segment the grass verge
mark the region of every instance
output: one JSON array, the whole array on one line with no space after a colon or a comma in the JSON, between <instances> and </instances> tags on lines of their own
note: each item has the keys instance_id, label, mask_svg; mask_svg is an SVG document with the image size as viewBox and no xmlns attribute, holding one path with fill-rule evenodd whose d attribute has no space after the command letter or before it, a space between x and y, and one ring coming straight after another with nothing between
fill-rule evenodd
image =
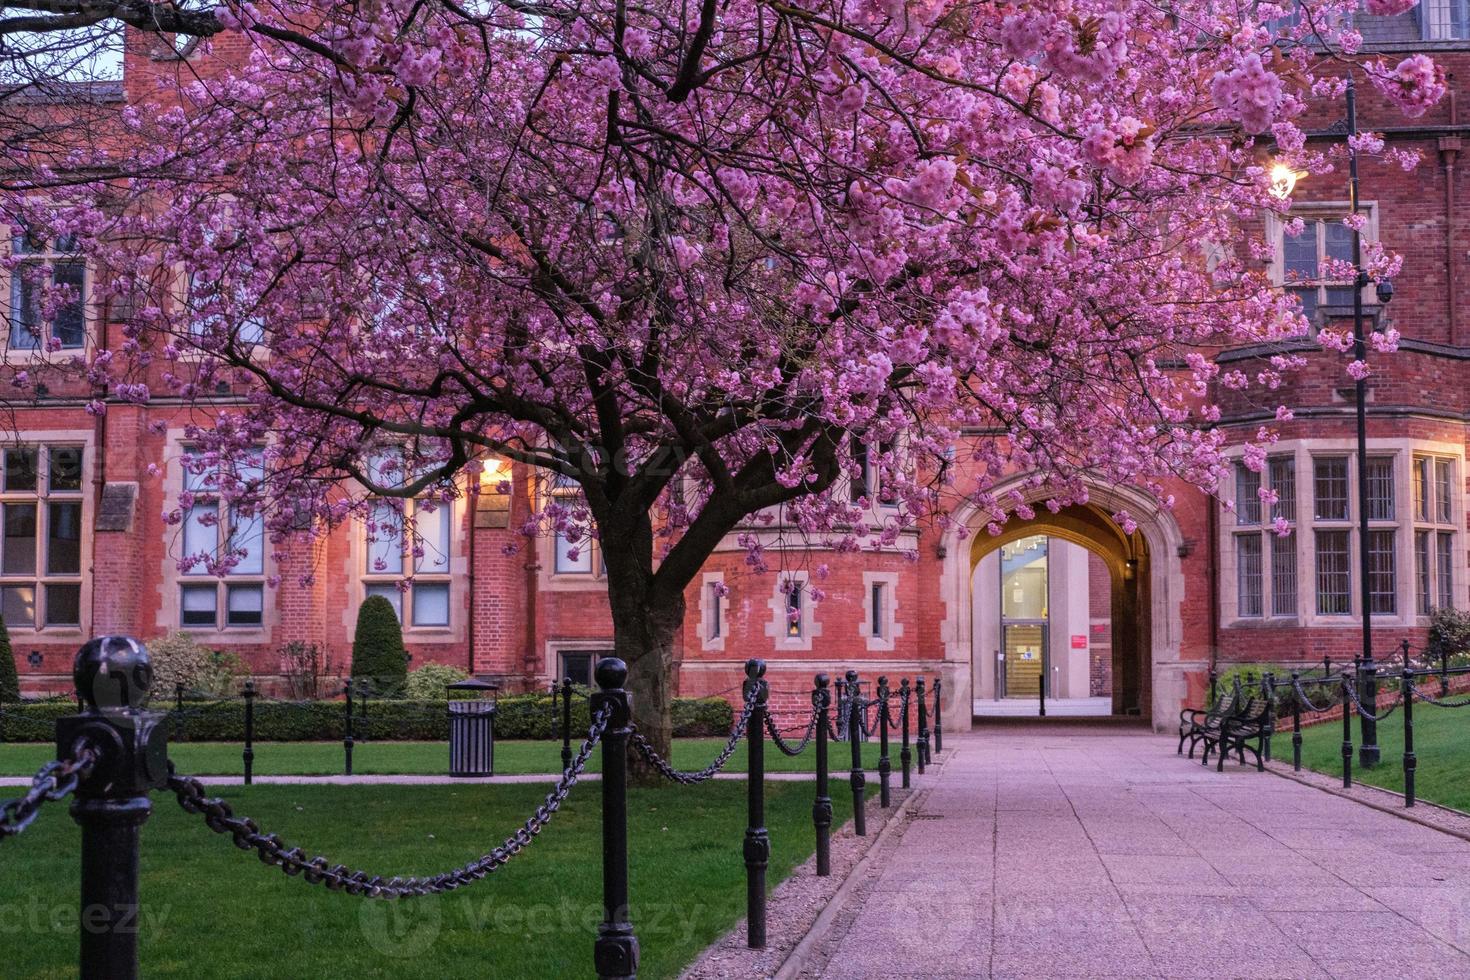
<instances>
[{"instance_id":1,"label":"grass verge","mask_svg":"<svg viewBox=\"0 0 1470 980\"><path fill-rule=\"evenodd\" d=\"M354 745L354 774L446 774L448 762L447 742L364 742ZM341 774L344 770L344 751L341 742L256 742L253 772L257 775L316 775ZM170 746L170 756L182 772L194 775L239 775L243 772L240 743L181 742ZM560 742L541 741L497 741L495 749L496 774L552 773L561 771ZM50 743L0 743L0 775L28 776L55 754ZM721 738L676 739L673 756L674 765L697 770L712 761L725 743ZM810 746L798 757L787 757L768 744L765 753L767 772L815 771L815 748ZM850 763L850 748L846 743L829 745L829 762L833 771L845 770ZM724 771L740 773L746 769L746 749L742 742ZM876 769L878 746L876 737L863 746L863 758L867 769ZM899 765L899 747L896 739L890 745L890 761L896 773ZM588 771L599 771L601 752L594 753Z\"/></svg>"},{"instance_id":2,"label":"grass verge","mask_svg":"<svg viewBox=\"0 0 1470 980\"><path fill-rule=\"evenodd\" d=\"M549 827L525 852L481 882L450 894L388 903L354 898L289 878L209 831L164 794L154 795L155 813L143 829L141 967L144 976L204 976L268 978L396 978L589 976L601 898L600 785L579 785ZM544 798L544 787L515 784L447 786L258 786L224 791L235 809L314 854L384 874L434 873L465 862L503 838ZM743 914L745 889L741 847L745 820L743 783L630 790L631 912L642 947L641 977L672 977ZM22 837L6 841L0 869L0 922L5 933L6 978L73 977L77 952L78 831L62 804L52 804ZM772 845L769 886L780 883L813 849L810 784L767 785L767 816ZM850 796L833 793L837 824L850 818Z\"/></svg>"},{"instance_id":3,"label":"grass verge","mask_svg":"<svg viewBox=\"0 0 1470 980\"><path fill-rule=\"evenodd\" d=\"M1459 710L1415 702L1413 714L1416 766L1416 793L1419 799L1470 812L1470 708ZM1377 726L1381 757L1378 765L1367 770L1357 765L1361 740L1361 721L1355 717L1352 723L1353 779L1398 793L1403 793L1403 707ZM1340 777L1342 770L1342 726L1340 720L1303 729L1302 761L1305 768ZM1273 755L1278 759L1291 762L1290 718L1282 719L1283 730L1273 740Z\"/></svg>"}]
</instances>

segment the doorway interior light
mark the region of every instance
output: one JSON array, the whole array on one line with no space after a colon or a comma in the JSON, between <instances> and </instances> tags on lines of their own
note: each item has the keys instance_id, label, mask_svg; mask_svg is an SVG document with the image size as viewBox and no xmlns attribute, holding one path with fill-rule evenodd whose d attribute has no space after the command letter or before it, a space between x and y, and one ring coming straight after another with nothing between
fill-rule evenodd
<instances>
[{"instance_id":1,"label":"doorway interior light","mask_svg":"<svg viewBox=\"0 0 1470 980\"><path fill-rule=\"evenodd\" d=\"M1269 191L1272 196L1280 200L1285 200L1291 196L1298 180L1306 174L1297 170L1283 161L1277 160L1271 166L1268 171L1269 183Z\"/></svg>"}]
</instances>

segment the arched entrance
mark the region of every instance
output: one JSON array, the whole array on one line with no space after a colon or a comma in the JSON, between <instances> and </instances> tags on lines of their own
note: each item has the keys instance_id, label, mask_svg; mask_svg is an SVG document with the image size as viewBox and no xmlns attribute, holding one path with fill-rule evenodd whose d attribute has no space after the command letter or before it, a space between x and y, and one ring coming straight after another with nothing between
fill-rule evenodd
<instances>
[{"instance_id":1,"label":"arched entrance","mask_svg":"<svg viewBox=\"0 0 1470 980\"><path fill-rule=\"evenodd\" d=\"M1035 702L1043 689L1056 710L1064 704L1087 713L1150 717L1151 700L1149 608L1146 592L1150 574L1149 547L1142 533L1126 534L1109 516L1090 504L1008 522L1001 535L980 534L971 539L969 551L972 585L972 683L977 714L986 714L989 701L1001 707L1017 701ZM1092 644L1107 640L1107 698L1093 697L1101 692L1092 677ZM1100 588L1106 596L1106 636L1095 635L1091 627L1092 591Z\"/></svg>"},{"instance_id":2,"label":"arched entrance","mask_svg":"<svg viewBox=\"0 0 1470 980\"><path fill-rule=\"evenodd\" d=\"M1011 542L1040 535L1094 555L1108 571L1108 617L1110 621L1112 713L1149 718L1155 730L1165 731L1176 718L1186 696L1186 675L1199 665L1182 663L1179 654L1184 583L1180 557L1187 549L1173 516L1144 490L1123 486L1090 487L1088 502L1052 512L1044 506L1044 492L1022 493L1037 513L1031 518L1012 517L997 536L987 533L988 515L969 505L958 508L938 548L941 561L942 637L945 649L946 727L968 727L970 708L979 689L976 665L990 657L993 671L998 636L977 634L975 571L984 558ZM1127 533L1110 515L1125 511L1137 528ZM1001 499L1011 486L1024 489L1024 477L997 489ZM998 602L998 579L996 592L983 594ZM1060 638L1070 646L1074 632Z\"/></svg>"}]
</instances>

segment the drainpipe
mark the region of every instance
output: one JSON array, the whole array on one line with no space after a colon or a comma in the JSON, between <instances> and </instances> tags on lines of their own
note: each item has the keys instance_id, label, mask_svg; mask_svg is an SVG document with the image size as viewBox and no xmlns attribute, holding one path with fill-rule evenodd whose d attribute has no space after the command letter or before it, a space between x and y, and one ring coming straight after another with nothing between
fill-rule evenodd
<instances>
[{"instance_id":1,"label":"drainpipe","mask_svg":"<svg viewBox=\"0 0 1470 980\"><path fill-rule=\"evenodd\" d=\"M475 673L476 625L477 596L476 587L476 560L478 497L481 489L479 474L472 474L469 480L469 512L466 517L468 531L467 554L468 569L466 579L468 594L467 633L467 658L466 671L473 677Z\"/></svg>"},{"instance_id":2,"label":"drainpipe","mask_svg":"<svg viewBox=\"0 0 1470 980\"><path fill-rule=\"evenodd\" d=\"M1219 606L1220 600L1218 575L1219 555L1217 500L1210 496L1208 503L1207 533L1208 539L1208 566L1210 670L1215 671L1218 665L1219 633L1220 627Z\"/></svg>"},{"instance_id":3,"label":"drainpipe","mask_svg":"<svg viewBox=\"0 0 1470 980\"><path fill-rule=\"evenodd\" d=\"M530 538L522 542L527 558L524 564L525 577L524 581L525 597L522 605L525 610L525 646L524 655L525 671L528 678L535 677L538 673L537 613L538 607L538 557L536 539ZM529 467L522 467L521 477L523 492L529 507L534 508L535 501L531 498L535 491L533 474ZM557 680L555 667L552 668L552 680Z\"/></svg>"},{"instance_id":4,"label":"drainpipe","mask_svg":"<svg viewBox=\"0 0 1470 980\"><path fill-rule=\"evenodd\" d=\"M1459 335L1456 298L1457 274L1455 184L1457 155L1461 148L1461 138L1457 136L1443 136L1438 139L1438 149L1445 180L1446 271L1446 306L1449 344L1459 345L1463 342ZM1451 127L1457 126L1457 102L1453 75L1447 75L1447 81L1449 85L1448 102Z\"/></svg>"},{"instance_id":5,"label":"drainpipe","mask_svg":"<svg viewBox=\"0 0 1470 980\"><path fill-rule=\"evenodd\" d=\"M95 528L96 519L101 510L106 479L105 462L105 448L107 428L107 413L103 412L94 417L92 479L94 532L92 538L91 564L88 571L93 587L89 588L87 629L95 635L97 594ZM98 350L109 349L109 326L112 304L110 299L103 304L99 325ZM103 385L93 396L105 403L107 392Z\"/></svg>"}]
</instances>

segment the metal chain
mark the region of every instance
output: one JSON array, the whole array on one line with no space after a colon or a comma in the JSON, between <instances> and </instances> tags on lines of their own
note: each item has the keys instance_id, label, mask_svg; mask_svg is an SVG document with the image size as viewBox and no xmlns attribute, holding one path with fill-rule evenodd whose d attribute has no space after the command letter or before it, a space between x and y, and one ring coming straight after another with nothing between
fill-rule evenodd
<instances>
[{"instance_id":1,"label":"metal chain","mask_svg":"<svg viewBox=\"0 0 1470 980\"><path fill-rule=\"evenodd\" d=\"M1360 716L1376 722L1386 720L1397 708L1402 703L1403 695L1402 689L1388 709L1378 714L1374 714L1365 710L1362 703L1355 683L1345 683L1344 685L1354 706L1356 711Z\"/></svg>"},{"instance_id":2,"label":"metal chain","mask_svg":"<svg viewBox=\"0 0 1470 980\"><path fill-rule=\"evenodd\" d=\"M71 758L64 760L52 760L43 765L34 776L30 787L22 797L0 803L0 839L18 835L34 821L44 803L58 801L75 791L79 782L87 778L96 762L98 753L91 745L81 744Z\"/></svg>"},{"instance_id":3,"label":"metal chain","mask_svg":"<svg viewBox=\"0 0 1470 980\"><path fill-rule=\"evenodd\" d=\"M631 743L648 764L665 778L673 782L688 785L696 784L709 780L727 764L748 728L750 719L758 702L759 686L752 686L739 719L720 754L706 767L697 771L681 771L672 766L670 762L659 755L647 738L635 729L630 736Z\"/></svg>"},{"instance_id":4,"label":"metal chain","mask_svg":"<svg viewBox=\"0 0 1470 980\"><path fill-rule=\"evenodd\" d=\"M1325 706L1318 706L1308 698L1303 689L1300 680L1294 680L1293 687L1297 696L1305 707L1311 712L1317 713L1324 712L1336 707L1336 703L1330 703Z\"/></svg>"},{"instance_id":5,"label":"metal chain","mask_svg":"<svg viewBox=\"0 0 1470 980\"><path fill-rule=\"evenodd\" d=\"M776 748L785 755L793 757L801 754L806 748L815 734L817 722L817 714L815 709L805 728L804 733L799 743L793 749L786 741L778 729L773 718L770 714L766 715L766 728Z\"/></svg>"},{"instance_id":6,"label":"metal chain","mask_svg":"<svg viewBox=\"0 0 1470 980\"><path fill-rule=\"evenodd\" d=\"M829 712L829 736L836 741L846 741L848 730L850 726L850 710L852 702L850 695L843 694L838 700L835 706L835 726L833 722L832 712Z\"/></svg>"},{"instance_id":7,"label":"metal chain","mask_svg":"<svg viewBox=\"0 0 1470 980\"><path fill-rule=\"evenodd\" d=\"M1411 683L1410 687L1415 697L1432 705L1441 707L1452 708L1457 708L1470 706L1470 699L1458 702L1451 702L1445 699L1437 698L1426 694L1421 691L1418 686Z\"/></svg>"},{"instance_id":8,"label":"metal chain","mask_svg":"<svg viewBox=\"0 0 1470 980\"><path fill-rule=\"evenodd\" d=\"M253 818L235 816L230 805L221 799L207 797L201 783L195 778L176 775L171 764L168 785L186 812L202 815L207 828L217 833L231 835L236 846L244 850L254 849L263 863L278 867L286 875L359 897L391 899L449 892L478 881L507 863L533 841L560 808L581 775L597 743L601 740L613 711L612 705L605 705L595 716L576 757L535 812L497 847L461 867L429 877L384 877L332 864L323 856L308 858L302 848L289 846L276 834L263 833Z\"/></svg>"},{"instance_id":9,"label":"metal chain","mask_svg":"<svg viewBox=\"0 0 1470 980\"><path fill-rule=\"evenodd\" d=\"M888 715L888 722L891 728L896 729L900 728L902 723L902 710L909 704L910 698L909 692L905 689L900 688L899 691L889 691L889 700L895 700L899 702L900 715L896 719L892 713L888 711L888 707L885 703L885 711Z\"/></svg>"}]
</instances>

